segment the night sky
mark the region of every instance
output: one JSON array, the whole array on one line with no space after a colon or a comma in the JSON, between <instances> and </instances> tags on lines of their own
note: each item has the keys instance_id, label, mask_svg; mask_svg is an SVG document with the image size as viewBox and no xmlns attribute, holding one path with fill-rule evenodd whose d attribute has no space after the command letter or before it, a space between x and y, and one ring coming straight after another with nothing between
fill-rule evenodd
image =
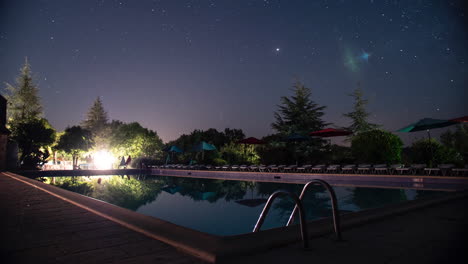
<instances>
[{"instance_id":1,"label":"night sky","mask_svg":"<svg viewBox=\"0 0 468 264\"><path fill-rule=\"evenodd\" d=\"M270 127L281 96L290 95L290 88L296 78L312 89L312 100L327 107L324 120L338 126L348 126L350 121L341 114L351 111L353 100L348 95L359 81L369 101L368 109L372 114L371 121L382 124L385 129L393 131L425 117L446 119L467 115L468 54L467 13L463 1L312 1L260 1L176 1L127 1L3 0L0 5L0 82L13 83L26 56L32 66L45 110L45 116L58 131L79 124L97 96L101 97L110 118L127 122L136 121L157 132L165 142L196 129L218 128L242 128L247 136L261 137L273 133ZM410 137L423 137L424 133L413 133Z\"/></svg>"}]
</instances>

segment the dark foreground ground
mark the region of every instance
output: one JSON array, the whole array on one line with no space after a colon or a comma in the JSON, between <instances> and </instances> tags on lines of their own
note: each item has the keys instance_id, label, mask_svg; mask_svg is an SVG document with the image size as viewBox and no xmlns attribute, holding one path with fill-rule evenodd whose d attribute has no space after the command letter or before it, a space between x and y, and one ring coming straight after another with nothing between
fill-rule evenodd
<instances>
[{"instance_id":1,"label":"dark foreground ground","mask_svg":"<svg viewBox=\"0 0 468 264\"><path fill-rule=\"evenodd\" d=\"M53 196L45 192L0 174L0 263L203 263L198 260L179 251L173 247L130 230L120 225ZM343 232L344 242L335 242L329 237L310 240L311 250L303 251L300 243L248 256L240 256L229 260L230 263L365 263L468 263L467 211L468 197L389 218L383 221L368 224Z\"/></svg>"}]
</instances>

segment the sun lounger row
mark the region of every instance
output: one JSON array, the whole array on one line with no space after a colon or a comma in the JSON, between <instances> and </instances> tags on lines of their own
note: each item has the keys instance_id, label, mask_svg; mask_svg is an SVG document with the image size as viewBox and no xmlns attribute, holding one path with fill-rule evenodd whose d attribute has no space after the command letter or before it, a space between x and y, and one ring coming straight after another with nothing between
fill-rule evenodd
<instances>
[{"instance_id":1,"label":"sun lounger row","mask_svg":"<svg viewBox=\"0 0 468 264\"><path fill-rule=\"evenodd\" d=\"M389 166L385 164L361 164L357 165L353 164L342 165L338 164L324 165L326 164L310 165L304 165L300 166L296 165L229 165L216 166L212 165L192 165L173 164L169 165L156 166L159 168L164 169L214 170L227 171L269 172L294 173L320 173L335 174L339 173L346 174L374 174L391 175L395 174L402 175L436 175L449 176L447 175L459 176L468 174L468 165L463 168L457 168L452 164L441 164L434 168L429 168L424 164L413 164L409 166L405 166L402 164L396 164Z\"/></svg>"}]
</instances>

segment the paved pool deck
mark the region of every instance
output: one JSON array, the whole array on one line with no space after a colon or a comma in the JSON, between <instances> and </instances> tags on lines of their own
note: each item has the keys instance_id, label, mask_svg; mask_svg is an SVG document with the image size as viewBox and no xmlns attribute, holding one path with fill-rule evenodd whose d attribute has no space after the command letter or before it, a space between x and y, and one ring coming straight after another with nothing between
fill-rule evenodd
<instances>
[{"instance_id":1,"label":"paved pool deck","mask_svg":"<svg viewBox=\"0 0 468 264\"><path fill-rule=\"evenodd\" d=\"M0 173L0 263L9 263L177 263L181 264L190 263L205 263L198 259L187 255L164 243L133 231L121 225L72 204L34 187L6 176Z\"/></svg>"},{"instance_id":2,"label":"paved pool deck","mask_svg":"<svg viewBox=\"0 0 468 264\"><path fill-rule=\"evenodd\" d=\"M3 263L162 263L204 263L203 261L188 255L174 247L128 228L123 224L101 216L91 211L48 193L46 189L37 188L26 183L33 181L19 176L18 180L1 173L0 178L0 258ZM310 239L310 250L304 250L301 243L295 243L284 247L272 248L266 251L231 256L227 258L218 259L219 262L234 263L384 263L467 263L468 217L467 211L468 199L466 194L458 198L413 210L401 212L385 219L352 226L343 232L344 241L336 242L328 235ZM182 232L181 240L185 238ZM363 223L362 218L358 222Z\"/></svg>"}]
</instances>

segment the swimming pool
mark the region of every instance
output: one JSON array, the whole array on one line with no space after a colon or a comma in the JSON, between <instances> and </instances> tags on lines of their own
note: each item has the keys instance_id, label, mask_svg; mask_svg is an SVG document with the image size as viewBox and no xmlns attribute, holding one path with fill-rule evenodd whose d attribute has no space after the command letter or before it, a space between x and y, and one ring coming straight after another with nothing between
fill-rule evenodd
<instances>
[{"instance_id":1,"label":"swimming pool","mask_svg":"<svg viewBox=\"0 0 468 264\"><path fill-rule=\"evenodd\" d=\"M162 219L172 223L215 235L227 236L251 232L264 205L270 194L280 189L300 194L303 184L297 184L209 179L154 176L129 176L122 176L46 177L44 182L147 215ZM350 212L379 207L428 196L435 196L444 192L408 189L393 189L334 186L338 199L339 209L343 212ZM321 186L314 186L305 198L304 203L308 220L312 220L327 217L331 215L329 196ZM262 229L268 229L285 225L294 206L290 199L276 199Z\"/></svg>"}]
</instances>

